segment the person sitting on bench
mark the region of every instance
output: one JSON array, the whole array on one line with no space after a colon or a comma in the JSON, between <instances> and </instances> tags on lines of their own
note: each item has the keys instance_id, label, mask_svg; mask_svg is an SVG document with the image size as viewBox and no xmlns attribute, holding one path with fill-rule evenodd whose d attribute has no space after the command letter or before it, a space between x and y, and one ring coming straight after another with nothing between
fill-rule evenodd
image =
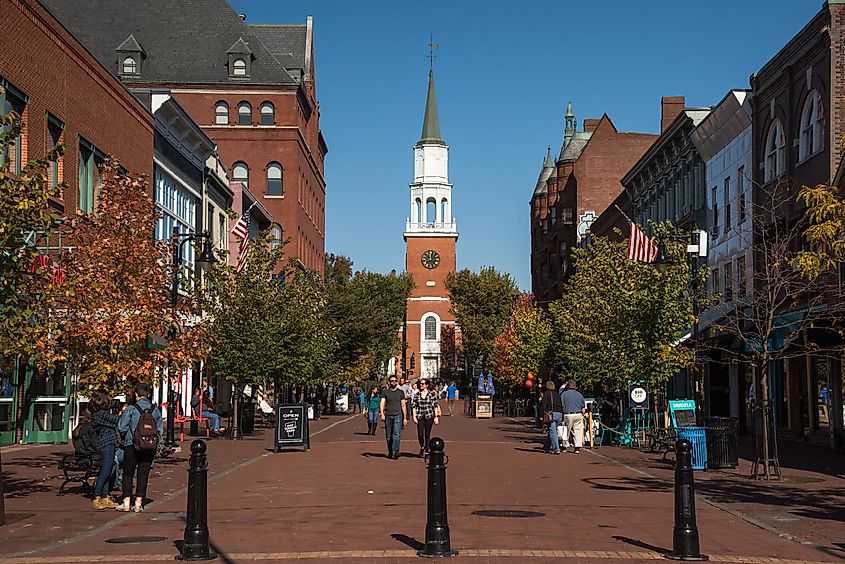
<instances>
[{"instance_id":1,"label":"person sitting on bench","mask_svg":"<svg viewBox=\"0 0 845 564\"><path fill-rule=\"evenodd\" d=\"M213 406L209 404L207 397L199 387L195 391L191 401L192 412L197 416L207 419L212 433L218 434L226 430L220 427L220 416L214 410Z\"/></svg>"}]
</instances>

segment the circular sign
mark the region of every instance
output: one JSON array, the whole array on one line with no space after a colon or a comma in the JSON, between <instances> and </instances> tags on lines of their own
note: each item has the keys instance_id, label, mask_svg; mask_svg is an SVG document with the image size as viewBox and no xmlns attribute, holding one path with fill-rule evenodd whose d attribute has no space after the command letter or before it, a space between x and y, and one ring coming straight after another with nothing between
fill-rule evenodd
<instances>
[{"instance_id":1,"label":"circular sign","mask_svg":"<svg viewBox=\"0 0 845 564\"><path fill-rule=\"evenodd\" d=\"M633 403L640 404L644 403L647 398L647 393L644 388L639 386L635 386L630 389L630 397Z\"/></svg>"}]
</instances>

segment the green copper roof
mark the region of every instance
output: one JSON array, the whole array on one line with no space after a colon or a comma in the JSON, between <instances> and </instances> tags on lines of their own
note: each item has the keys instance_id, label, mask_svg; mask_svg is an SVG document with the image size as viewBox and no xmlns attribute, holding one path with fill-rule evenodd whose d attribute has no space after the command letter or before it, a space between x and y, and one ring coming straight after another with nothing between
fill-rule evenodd
<instances>
[{"instance_id":1,"label":"green copper roof","mask_svg":"<svg viewBox=\"0 0 845 564\"><path fill-rule=\"evenodd\" d=\"M572 110L572 105L571 100L568 104L567 109L565 116L566 117L574 117L573 108Z\"/></svg>"},{"instance_id":2,"label":"green copper roof","mask_svg":"<svg viewBox=\"0 0 845 564\"><path fill-rule=\"evenodd\" d=\"M551 157L551 153L550 146L548 146L547 151L547 155L545 159L543 167L545 168L548 167L553 167L555 163L554 162Z\"/></svg>"},{"instance_id":3,"label":"green copper roof","mask_svg":"<svg viewBox=\"0 0 845 564\"><path fill-rule=\"evenodd\" d=\"M441 136L439 122L434 83L434 72L430 69L428 89L422 132L418 145L430 143L445 144Z\"/></svg>"}]
</instances>

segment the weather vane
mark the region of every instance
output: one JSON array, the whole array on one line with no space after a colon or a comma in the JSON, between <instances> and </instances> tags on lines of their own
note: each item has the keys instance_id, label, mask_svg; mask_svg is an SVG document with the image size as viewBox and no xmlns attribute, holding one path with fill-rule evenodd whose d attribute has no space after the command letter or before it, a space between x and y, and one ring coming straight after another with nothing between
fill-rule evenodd
<instances>
[{"instance_id":1,"label":"weather vane","mask_svg":"<svg viewBox=\"0 0 845 564\"><path fill-rule=\"evenodd\" d=\"M434 71L433 70L433 59L437 57L434 53L434 50L439 48L439 45L433 42L433 33L430 37L430 41L428 45L430 53L429 53L428 57L430 60L430 70Z\"/></svg>"}]
</instances>

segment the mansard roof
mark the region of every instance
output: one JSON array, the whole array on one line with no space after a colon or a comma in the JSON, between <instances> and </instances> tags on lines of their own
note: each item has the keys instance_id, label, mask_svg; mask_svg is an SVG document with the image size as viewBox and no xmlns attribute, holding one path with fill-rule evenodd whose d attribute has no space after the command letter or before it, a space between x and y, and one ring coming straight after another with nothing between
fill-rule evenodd
<instances>
[{"instance_id":1,"label":"mansard roof","mask_svg":"<svg viewBox=\"0 0 845 564\"><path fill-rule=\"evenodd\" d=\"M307 27L303 24L278 25L264 24L253 24L249 26L252 31L261 41L278 61L288 69L306 69L306 51Z\"/></svg>"},{"instance_id":2,"label":"mansard roof","mask_svg":"<svg viewBox=\"0 0 845 564\"><path fill-rule=\"evenodd\" d=\"M286 69L294 67L305 50L305 32L285 34L287 42L299 41L302 45L296 49L281 47L284 42L280 39L275 43L268 39L278 51L296 53L282 63L262 40L273 37L273 32L247 24L225 0L97 0L42 0L47 8L111 73L117 75L118 70L115 46L120 45L131 35L144 49L146 56L142 74L130 80L135 83L204 84L230 84L227 52L241 41L253 56L248 79L238 81L242 84L297 85L296 81Z\"/></svg>"}]
</instances>

